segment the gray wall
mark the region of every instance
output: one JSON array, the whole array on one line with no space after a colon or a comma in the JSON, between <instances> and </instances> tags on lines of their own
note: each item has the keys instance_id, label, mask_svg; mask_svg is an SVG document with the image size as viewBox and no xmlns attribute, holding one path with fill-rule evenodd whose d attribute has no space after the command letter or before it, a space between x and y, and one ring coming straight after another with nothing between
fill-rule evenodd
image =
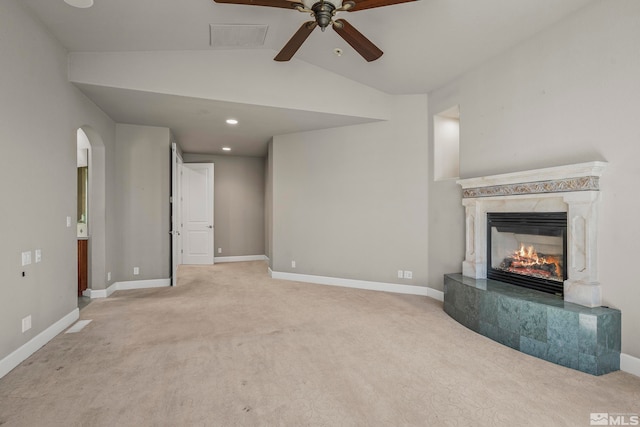
<instances>
[{"instance_id":1,"label":"gray wall","mask_svg":"<svg viewBox=\"0 0 640 427\"><path fill-rule=\"evenodd\" d=\"M85 126L101 136L102 151L108 162L114 151L114 123L72 85L67 82L67 53L30 14L16 0L2 0L0 4L0 110L0 145L3 150L0 159L0 195L0 219L3 225L2 243L0 247L0 360L77 308L76 219L76 130ZM21 267L20 253L42 249L42 263ZM104 262L111 263L115 252L114 242L108 240L102 242ZM21 330L21 318L32 315L32 329L23 334ZM105 168L108 191L112 190L112 170ZM114 232L115 223L107 223L106 235ZM66 216L72 217L72 227L66 228ZM108 192L106 200L111 200L112 194Z\"/></svg>"},{"instance_id":2,"label":"gray wall","mask_svg":"<svg viewBox=\"0 0 640 427\"><path fill-rule=\"evenodd\" d=\"M428 183L428 128L426 95L390 97L391 120L384 122L279 136L274 137L272 151L273 173L273 239L272 268L276 271L393 283L427 285L428 233L427 187ZM397 279L398 269L413 271L413 279ZM291 260L296 260L296 269L292 268Z\"/></svg>"},{"instance_id":3,"label":"gray wall","mask_svg":"<svg viewBox=\"0 0 640 427\"><path fill-rule=\"evenodd\" d=\"M222 156L185 153L183 159L185 163L214 163L214 211L215 233L215 257L259 255L265 255L265 158L254 157ZM218 253L218 248L222 248L222 253Z\"/></svg>"},{"instance_id":4,"label":"gray wall","mask_svg":"<svg viewBox=\"0 0 640 427\"><path fill-rule=\"evenodd\" d=\"M265 159L265 254L269 259L269 266L272 267L273 238L272 239L273 231L273 157L272 153L273 145L273 140L271 140L268 145L267 157Z\"/></svg>"},{"instance_id":5,"label":"gray wall","mask_svg":"<svg viewBox=\"0 0 640 427\"><path fill-rule=\"evenodd\" d=\"M435 289L443 290L443 279L445 274L461 272L465 249L464 244L465 233L464 224L464 211L461 204L462 196L461 187L455 183L455 178L441 181L434 181L432 174L428 189L429 211L429 239L428 280L429 286ZM430 113L433 111L430 104Z\"/></svg>"},{"instance_id":6,"label":"gray wall","mask_svg":"<svg viewBox=\"0 0 640 427\"><path fill-rule=\"evenodd\" d=\"M171 137L169 128L116 124L116 151L118 210L118 281L162 279L171 277L170 210L171 156ZM139 275L133 275L133 267L139 267Z\"/></svg>"},{"instance_id":7,"label":"gray wall","mask_svg":"<svg viewBox=\"0 0 640 427\"><path fill-rule=\"evenodd\" d=\"M638 162L640 155L640 107L640 55L638 51L640 2L632 0L619 0L595 3L528 41L490 61L431 94L429 100L432 114L456 104L460 104L460 170L463 178L597 160L607 160L609 165L601 181L602 193L599 250L599 276L602 287L604 304L622 309L623 332L622 351L640 358L640 336L637 332L640 321L640 293L637 286L636 255L640 225L637 217L640 201L636 196L640 173ZM430 216L432 244L443 249L443 253L431 255L430 267L446 259L458 258L454 271L459 271L464 253L464 242L460 231L464 226L459 190L450 182L431 183L429 197L431 206L446 209L440 217ZM452 243L448 235L456 236Z\"/></svg>"}]
</instances>

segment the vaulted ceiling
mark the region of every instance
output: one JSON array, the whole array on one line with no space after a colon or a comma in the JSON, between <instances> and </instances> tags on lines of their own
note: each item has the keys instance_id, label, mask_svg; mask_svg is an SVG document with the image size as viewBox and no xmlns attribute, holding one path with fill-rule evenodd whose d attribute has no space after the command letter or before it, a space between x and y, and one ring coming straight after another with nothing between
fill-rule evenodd
<instances>
[{"instance_id":1,"label":"vaulted ceiling","mask_svg":"<svg viewBox=\"0 0 640 427\"><path fill-rule=\"evenodd\" d=\"M475 66L529 38L594 0L420 0L407 3L361 11L340 13L340 17L347 20L381 49L385 54L375 62L366 62L333 31L314 31L291 61L277 64L279 72L286 76L299 70L295 63L303 61L330 74L336 74L390 95L428 93ZM275 8L215 3L211 0L95 0L93 7L85 9L71 7L62 0L22 0L69 52L119 52L244 50L246 54L259 50L261 60L270 61L309 16L294 10ZM225 136L225 129L218 124L232 112L244 126L227 135L230 145L235 137L244 142L233 155L263 155L266 142L277 132L285 133L362 123L371 120L326 112L321 114L222 100L180 96L90 84L77 85L108 114L118 122L170 127L186 152L218 153ZM262 46L214 48L210 44L210 29L212 25L246 24L267 26L266 37ZM211 127L194 117L194 111L207 112ZM290 91L304 91L306 87L292 86ZM237 74L250 73L239 65ZM343 51L340 57L334 53L335 47ZM308 81L308 85L322 84L316 81Z\"/></svg>"}]
</instances>

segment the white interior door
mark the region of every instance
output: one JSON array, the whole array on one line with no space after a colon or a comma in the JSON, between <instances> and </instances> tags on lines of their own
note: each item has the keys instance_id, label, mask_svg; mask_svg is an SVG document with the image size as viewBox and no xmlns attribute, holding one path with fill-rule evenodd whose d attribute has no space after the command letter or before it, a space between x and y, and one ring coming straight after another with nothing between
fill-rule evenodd
<instances>
[{"instance_id":1,"label":"white interior door","mask_svg":"<svg viewBox=\"0 0 640 427\"><path fill-rule=\"evenodd\" d=\"M183 167L182 184L182 204L183 228L182 239L183 247L182 260L184 264L214 264L214 218L213 214L214 204L214 192L213 188L214 168L213 163L184 163Z\"/></svg>"},{"instance_id":2,"label":"white interior door","mask_svg":"<svg viewBox=\"0 0 640 427\"><path fill-rule=\"evenodd\" d=\"M172 179L171 198L171 227L172 263L172 286L176 286L177 282L177 266L182 263L182 229L181 231L182 219L181 211L182 205L182 186L181 182L182 172L182 165L183 161L177 150L176 144L172 143L171 149L172 153L171 168Z\"/></svg>"}]
</instances>

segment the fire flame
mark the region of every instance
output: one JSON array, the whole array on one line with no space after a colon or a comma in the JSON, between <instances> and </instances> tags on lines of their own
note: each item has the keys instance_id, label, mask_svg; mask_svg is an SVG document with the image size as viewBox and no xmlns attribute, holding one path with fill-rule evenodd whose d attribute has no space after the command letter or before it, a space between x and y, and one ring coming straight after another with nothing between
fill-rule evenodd
<instances>
[{"instance_id":1,"label":"fire flame","mask_svg":"<svg viewBox=\"0 0 640 427\"><path fill-rule=\"evenodd\" d=\"M542 264L534 247L533 246L529 246L525 248L524 244L521 244L520 249L516 251L515 255L518 260L522 262L526 262L531 265Z\"/></svg>"},{"instance_id":2,"label":"fire flame","mask_svg":"<svg viewBox=\"0 0 640 427\"><path fill-rule=\"evenodd\" d=\"M512 267L521 269L536 268L536 266L555 265L555 274L550 274L560 277L562 276L562 266L561 257L551 255L543 256L538 255L538 254L533 246L526 246L522 243L519 250L516 250L512 257L513 260Z\"/></svg>"}]
</instances>

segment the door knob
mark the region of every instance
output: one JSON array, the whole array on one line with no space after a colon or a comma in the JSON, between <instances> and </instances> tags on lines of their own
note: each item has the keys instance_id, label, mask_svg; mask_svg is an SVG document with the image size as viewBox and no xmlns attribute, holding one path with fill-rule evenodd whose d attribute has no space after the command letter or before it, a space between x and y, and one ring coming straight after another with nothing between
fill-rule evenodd
<instances>
[{"instance_id":1,"label":"door knob","mask_svg":"<svg viewBox=\"0 0 640 427\"><path fill-rule=\"evenodd\" d=\"M213 226L211 225L209 225L208 228L213 228Z\"/></svg>"}]
</instances>

